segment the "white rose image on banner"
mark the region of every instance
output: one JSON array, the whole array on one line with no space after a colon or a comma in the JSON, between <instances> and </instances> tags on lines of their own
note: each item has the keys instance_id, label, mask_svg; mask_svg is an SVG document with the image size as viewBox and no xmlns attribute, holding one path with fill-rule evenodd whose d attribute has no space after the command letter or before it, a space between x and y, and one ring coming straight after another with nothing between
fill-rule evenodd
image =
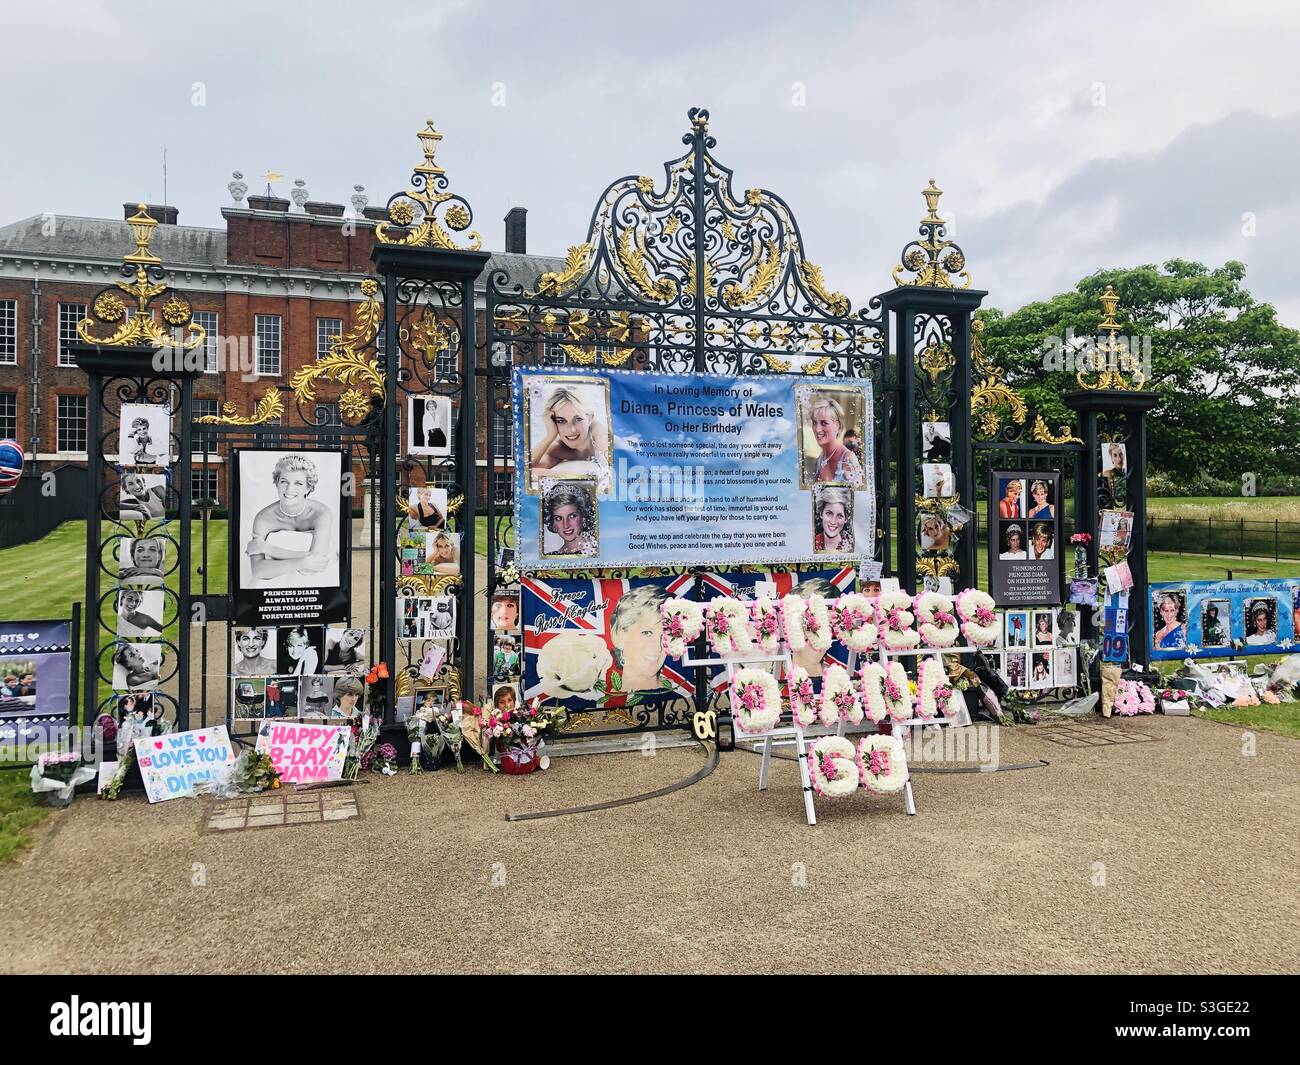
<instances>
[{"instance_id":1,"label":"white rose image on banner","mask_svg":"<svg viewBox=\"0 0 1300 1065\"><path fill-rule=\"evenodd\" d=\"M547 693L558 698L579 697L597 698L595 686L613 663L612 656L604 640L593 633L561 632L544 645L538 656L537 669L542 688Z\"/></svg>"}]
</instances>

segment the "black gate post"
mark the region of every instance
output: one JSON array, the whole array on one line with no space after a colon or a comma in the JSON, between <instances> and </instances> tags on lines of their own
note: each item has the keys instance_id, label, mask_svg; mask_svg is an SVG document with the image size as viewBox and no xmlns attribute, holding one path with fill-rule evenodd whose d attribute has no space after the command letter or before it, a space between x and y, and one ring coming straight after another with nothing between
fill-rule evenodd
<instances>
[{"instance_id":1,"label":"black gate post","mask_svg":"<svg viewBox=\"0 0 1300 1065\"><path fill-rule=\"evenodd\" d=\"M1146 414L1159 403L1159 396L1153 392L1107 389L1073 391L1062 396L1063 402L1079 414L1080 434L1085 442L1085 450L1080 460L1083 474L1077 487L1076 529L1089 532L1094 540L1089 552L1091 563L1098 565L1099 549L1099 483L1101 476L1102 423L1108 419L1122 423L1128 468L1126 506L1133 513L1131 546L1127 558L1134 582L1129 599L1130 655L1145 661L1148 625L1146 496ZM1085 635L1092 636L1092 624L1089 618L1085 623ZM1098 569L1102 590L1104 597L1104 578Z\"/></svg>"},{"instance_id":2,"label":"black gate post","mask_svg":"<svg viewBox=\"0 0 1300 1065\"><path fill-rule=\"evenodd\" d=\"M459 420L455 437L455 478L461 494L457 514L461 535L457 624L461 694L473 693L474 676L476 526L478 459L475 375L477 361L475 283L491 255L479 249L481 237L468 232L469 247L457 246L455 234L469 230L473 215L466 199L446 191L449 182L434 156L442 136L429 120L418 135L425 160L414 168L410 189L390 197L387 207L388 220L377 223L372 258L383 278L385 300L384 323L385 407L379 490L381 494L380 605L381 660L389 663L389 679L384 683L385 723L393 724L398 670L396 611L398 563L397 547L398 439L397 424L405 397L438 383L438 354L450 355L458 375Z\"/></svg>"},{"instance_id":3,"label":"black gate post","mask_svg":"<svg viewBox=\"0 0 1300 1065\"><path fill-rule=\"evenodd\" d=\"M947 237L947 220L936 212L942 192L932 179L922 193L928 207L915 239L904 246L893 275L897 287L879 296L886 312L895 317L895 346L900 394L897 409L897 575L903 588L915 593L920 568L917 558L916 500L924 493L916 478L921 428L918 419L948 421L951 433L951 463L957 488L948 496L973 513L976 508L970 409L972 380L971 353L971 322L987 291L971 289L963 250ZM935 574L952 573L955 592L977 584L975 542L972 529L959 534L956 549L951 555L930 560ZM918 335L928 342L918 352Z\"/></svg>"}]
</instances>

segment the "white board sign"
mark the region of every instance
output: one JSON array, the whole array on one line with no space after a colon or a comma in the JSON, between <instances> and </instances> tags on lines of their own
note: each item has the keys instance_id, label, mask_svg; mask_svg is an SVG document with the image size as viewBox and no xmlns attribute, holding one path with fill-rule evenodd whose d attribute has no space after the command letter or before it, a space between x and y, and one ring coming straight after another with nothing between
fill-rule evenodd
<instances>
[{"instance_id":1,"label":"white board sign","mask_svg":"<svg viewBox=\"0 0 1300 1065\"><path fill-rule=\"evenodd\" d=\"M192 795L195 784L211 780L232 768L235 760L226 728L222 726L144 737L135 740L135 752L148 798L151 803Z\"/></svg>"}]
</instances>

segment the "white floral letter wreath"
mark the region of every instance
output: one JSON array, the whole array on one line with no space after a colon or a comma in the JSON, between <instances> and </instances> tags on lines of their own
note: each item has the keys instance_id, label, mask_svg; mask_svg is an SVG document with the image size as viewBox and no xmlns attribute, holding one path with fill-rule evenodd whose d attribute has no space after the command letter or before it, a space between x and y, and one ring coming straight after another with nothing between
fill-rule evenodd
<instances>
[{"instance_id":1,"label":"white floral letter wreath","mask_svg":"<svg viewBox=\"0 0 1300 1065\"><path fill-rule=\"evenodd\" d=\"M960 634L958 621L951 598L935 592L925 592L915 597L914 610L918 623L918 628L924 645L930 647L949 647L955 644Z\"/></svg>"},{"instance_id":2,"label":"white floral letter wreath","mask_svg":"<svg viewBox=\"0 0 1300 1065\"><path fill-rule=\"evenodd\" d=\"M853 688L849 674L841 665L831 665L826 669L822 685L820 719L824 725L830 726L842 719L852 724L861 723L864 714Z\"/></svg>"},{"instance_id":3,"label":"white floral letter wreath","mask_svg":"<svg viewBox=\"0 0 1300 1065\"><path fill-rule=\"evenodd\" d=\"M718 656L737 654L744 655L752 649L748 628L749 611L746 604L734 598L724 597L709 601L706 612L706 626L711 650Z\"/></svg>"},{"instance_id":4,"label":"white floral letter wreath","mask_svg":"<svg viewBox=\"0 0 1300 1065\"><path fill-rule=\"evenodd\" d=\"M825 736L818 739L810 748L807 755L809 775L814 792L825 798L840 798L854 793L859 785L859 774L854 746L848 739L832 736Z\"/></svg>"},{"instance_id":5,"label":"white floral letter wreath","mask_svg":"<svg viewBox=\"0 0 1300 1065\"><path fill-rule=\"evenodd\" d=\"M919 633L911 627L915 618L910 609L912 601L908 593L900 592L883 593L879 598L877 605L877 616L885 646L892 650L909 650L918 646L921 638Z\"/></svg>"},{"instance_id":6,"label":"white floral letter wreath","mask_svg":"<svg viewBox=\"0 0 1300 1065\"><path fill-rule=\"evenodd\" d=\"M946 718L957 720L960 716L960 694L950 685L946 670L941 660L937 658L922 660L918 667L918 697L916 714L923 719L930 720L941 714Z\"/></svg>"},{"instance_id":7,"label":"white floral letter wreath","mask_svg":"<svg viewBox=\"0 0 1300 1065\"><path fill-rule=\"evenodd\" d=\"M894 736L875 735L863 737L857 745L857 763L862 787L876 794L887 794L902 790L907 780L905 752L901 739Z\"/></svg>"},{"instance_id":8,"label":"white floral letter wreath","mask_svg":"<svg viewBox=\"0 0 1300 1065\"><path fill-rule=\"evenodd\" d=\"M961 627L963 635L970 644L977 646L993 646L997 641L1001 629L995 609L995 601L986 593L974 588L968 588L956 597L956 609L963 622Z\"/></svg>"},{"instance_id":9,"label":"white floral letter wreath","mask_svg":"<svg viewBox=\"0 0 1300 1065\"><path fill-rule=\"evenodd\" d=\"M782 613L787 643L792 653L796 653L807 647L823 653L830 647L832 636L830 621L825 599L815 594L806 600L796 594L788 594L781 601Z\"/></svg>"},{"instance_id":10,"label":"white floral letter wreath","mask_svg":"<svg viewBox=\"0 0 1300 1065\"><path fill-rule=\"evenodd\" d=\"M907 674L901 662L896 660L890 662L885 671L882 684L883 697L890 717L897 721L908 721L913 715L913 707Z\"/></svg>"},{"instance_id":11,"label":"white floral letter wreath","mask_svg":"<svg viewBox=\"0 0 1300 1065\"><path fill-rule=\"evenodd\" d=\"M739 669L734 674L731 696L731 705L733 721L739 731L747 733L760 733L768 731L778 724L781 712L781 701L780 690L774 675L760 669Z\"/></svg>"},{"instance_id":12,"label":"white floral letter wreath","mask_svg":"<svg viewBox=\"0 0 1300 1065\"><path fill-rule=\"evenodd\" d=\"M704 610L701 604L692 600L680 598L670 598L661 605L661 616L663 624L663 646L667 656L681 659L703 630L704 622Z\"/></svg>"},{"instance_id":13,"label":"white floral letter wreath","mask_svg":"<svg viewBox=\"0 0 1300 1065\"><path fill-rule=\"evenodd\" d=\"M795 666L786 679L792 713L795 724L802 728L807 728L815 722L818 710L818 701L810 675L803 667Z\"/></svg>"},{"instance_id":14,"label":"white floral letter wreath","mask_svg":"<svg viewBox=\"0 0 1300 1065\"><path fill-rule=\"evenodd\" d=\"M873 601L862 595L854 593L841 596L829 605L833 633L838 640L851 651L862 653L875 649L878 641L878 629L874 622L875 611Z\"/></svg>"},{"instance_id":15,"label":"white floral letter wreath","mask_svg":"<svg viewBox=\"0 0 1300 1065\"><path fill-rule=\"evenodd\" d=\"M883 721L889 712L884 695L885 668L875 662L868 662L862 669L860 674L859 689L861 701L870 720L876 723Z\"/></svg>"},{"instance_id":16,"label":"white floral letter wreath","mask_svg":"<svg viewBox=\"0 0 1300 1065\"><path fill-rule=\"evenodd\" d=\"M781 639L781 610L777 603L764 596L751 604L751 635L754 643L767 655L775 655L779 651Z\"/></svg>"}]
</instances>

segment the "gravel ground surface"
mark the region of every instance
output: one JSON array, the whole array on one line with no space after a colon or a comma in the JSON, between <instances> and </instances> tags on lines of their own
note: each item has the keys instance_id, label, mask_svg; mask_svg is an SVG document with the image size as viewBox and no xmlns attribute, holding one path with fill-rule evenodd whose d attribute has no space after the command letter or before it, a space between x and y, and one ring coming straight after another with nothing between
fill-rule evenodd
<instances>
[{"instance_id":1,"label":"gravel ground surface","mask_svg":"<svg viewBox=\"0 0 1300 1065\"><path fill-rule=\"evenodd\" d=\"M573 817L508 824L506 814L610 799L663 785L693 773L705 758L700 748L555 759L551 770L523 778L447 773L372 779L358 786L363 820L216 835L199 833L205 804L183 799L152 807L135 795L113 804L82 799L58 815L23 862L0 869L0 970L24 972L414 972L418 971L639 972L1297 971L1300 963L1300 741L1259 732L1255 756L1243 757L1241 730L1205 721L1157 717L1116 723L1154 741L1074 750L1049 743L1031 728L1000 731L1002 764L1047 759L1049 768L981 775L916 774L917 817L905 817L900 798L865 795L820 804L818 826L804 825L795 765L778 761L767 793L754 791L759 759L743 752L723 754L717 772L700 784L647 803Z\"/></svg>"}]
</instances>

